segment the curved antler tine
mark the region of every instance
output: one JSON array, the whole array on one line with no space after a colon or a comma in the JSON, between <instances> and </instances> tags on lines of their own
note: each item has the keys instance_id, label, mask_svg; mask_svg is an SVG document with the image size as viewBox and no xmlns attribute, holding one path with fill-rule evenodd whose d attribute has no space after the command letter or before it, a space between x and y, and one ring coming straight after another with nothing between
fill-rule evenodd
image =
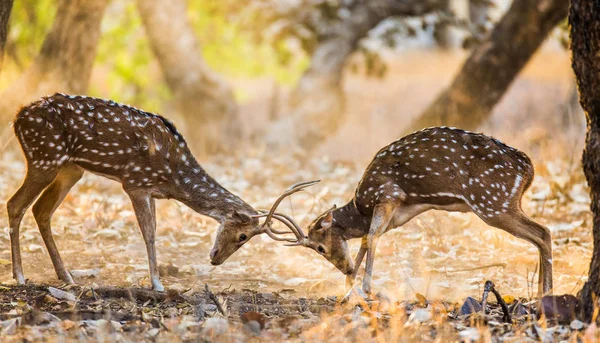
<instances>
[{"instance_id":1,"label":"curved antler tine","mask_svg":"<svg viewBox=\"0 0 600 343\"><path fill-rule=\"evenodd\" d=\"M268 236L274 240L278 241L282 241L294 243L298 242L298 240L291 239L278 237L274 233L269 230L265 230L265 232Z\"/></svg>"},{"instance_id":2,"label":"curved antler tine","mask_svg":"<svg viewBox=\"0 0 600 343\"><path fill-rule=\"evenodd\" d=\"M260 209L258 210L257 211L261 214L251 215L252 218L262 218L267 216L269 211ZM291 232L285 231L281 231L274 229L270 228L270 230L272 233L279 234L283 234L294 233L292 230ZM266 222L265 222L262 227L266 226Z\"/></svg>"},{"instance_id":3,"label":"curved antler tine","mask_svg":"<svg viewBox=\"0 0 600 343\"><path fill-rule=\"evenodd\" d=\"M283 199L292 194L300 191L307 187L317 184L321 180L314 180L312 181L300 182L292 185L280 196L278 197L269 211L267 216L265 222L266 223L270 222L277 208Z\"/></svg>"},{"instance_id":4,"label":"curved antler tine","mask_svg":"<svg viewBox=\"0 0 600 343\"><path fill-rule=\"evenodd\" d=\"M314 185L320 182L322 180L315 180L311 181L299 182L295 184L294 184L287 189L286 191L297 189L300 190L307 187Z\"/></svg>"},{"instance_id":5,"label":"curved antler tine","mask_svg":"<svg viewBox=\"0 0 600 343\"><path fill-rule=\"evenodd\" d=\"M304 242L304 239L303 241L299 241L292 243L288 244L284 244L284 246L304 246L308 245Z\"/></svg>"},{"instance_id":6,"label":"curved antler tine","mask_svg":"<svg viewBox=\"0 0 600 343\"><path fill-rule=\"evenodd\" d=\"M276 219L287 226L296 237L298 241L302 240L306 237L303 233L302 231L292 219L288 216L283 216L279 213L275 213L272 218Z\"/></svg>"},{"instance_id":7,"label":"curved antler tine","mask_svg":"<svg viewBox=\"0 0 600 343\"><path fill-rule=\"evenodd\" d=\"M301 228L295 221L295 220L288 215L283 213L280 213L276 212L273 217L281 221L283 219L287 220L289 224L293 226L295 230L294 231L298 237L300 237L305 238L306 236ZM282 218L277 218L277 217L281 217Z\"/></svg>"}]
</instances>

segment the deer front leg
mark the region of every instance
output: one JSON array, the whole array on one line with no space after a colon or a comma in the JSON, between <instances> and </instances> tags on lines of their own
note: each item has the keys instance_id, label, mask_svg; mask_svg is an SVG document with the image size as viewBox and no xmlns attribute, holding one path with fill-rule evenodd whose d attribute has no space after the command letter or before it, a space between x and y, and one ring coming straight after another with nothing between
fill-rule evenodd
<instances>
[{"instance_id":1,"label":"deer front leg","mask_svg":"<svg viewBox=\"0 0 600 343\"><path fill-rule=\"evenodd\" d=\"M159 279L158 266L156 260L155 240L156 228L156 224L154 200L148 192L141 191L128 193L130 197L146 247L148 255L150 277L153 289L157 291L164 291L164 288Z\"/></svg>"},{"instance_id":2,"label":"deer front leg","mask_svg":"<svg viewBox=\"0 0 600 343\"><path fill-rule=\"evenodd\" d=\"M346 279L346 285L349 290L354 286L354 282L356 278L358 272L363 259L367 251L367 240L366 236L362 238L361 245L354 262L354 270L352 274L347 276Z\"/></svg>"},{"instance_id":3,"label":"deer front leg","mask_svg":"<svg viewBox=\"0 0 600 343\"><path fill-rule=\"evenodd\" d=\"M367 235L367 254L365 271L365 275L363 281L363 291L368 294L371 289L370 285L371 283L374 259L378 239L386 230L393 216L397 206L393 204L388 203L384 204L379 204L375 207L369 231Z\"/></svg>"}]
</instances>

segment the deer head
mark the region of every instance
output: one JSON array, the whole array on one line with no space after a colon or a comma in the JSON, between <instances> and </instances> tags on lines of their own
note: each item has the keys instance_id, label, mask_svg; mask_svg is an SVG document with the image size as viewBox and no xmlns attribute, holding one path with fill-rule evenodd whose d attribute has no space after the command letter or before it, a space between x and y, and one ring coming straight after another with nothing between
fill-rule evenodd
<instances>
[{"instance_id":1,"label":"deer head","mask_svg":"<svg viewBox=\"0 0 600 343\"><path fill-rule=\"evenodd\" d=\"M352 274L354 267L348 246L347 240L343 234L343 230L337 226L333 217L333 212L336 208L335 206L321 215L309 225L309 235L305 235L303 231L297 223L288 215L276 212L277 207L283 198L291 194L286 192L277 199L268 214L262 214L265 216L270 216L287 226L296 237L296 240L284 239L276 236L271 238L282 241L286 241L291 242L286 246L303 246L312 249L332 263L338 270L347 275Z\"/></svg>"},{"instance_id":2,"label":"deer head","mask_svg":"<svg viewBox=\"0 0 600 343\"><path fill-rule=\"evenodd\" d=\"M224 220L218 228L216 238L213 247L210 252L211 265L220 265L236 251L253 237L258 234L265 232L270 226L263 227L259 224L259 220L252 215L245 212L235 211L232 215Z\"/></svg>"},{"instance_id":3,"label":"deer head","mask_svg":"<svg viewBox=\"0 0 600 343\"><path fill-rule=\"evenodd\" d=\"M259 234L265 233L275 240L293 242L291 239L279 237L289 232L278 231L271 228L271 219L273 218L281 220L282 215L277 213L263 211L259 214L249 214L245 212L235 211L231 216L224 221L218 229L216 239L210 254L211 264L216 265L221 264L230 256L253 237ZM277 199L275 207L287 196L302 190L319 182L315 181L298 183L293 185L284 192L284 194ZM267 217L261 226L258 219L262 217Z\"/></svg>"},{"instance_id":4,"label":"deer head","mask_svg":"<svg viewBox=\"0 0 600 343\"><path fill-rule=\"evenodd\" d=\"M308 229L307 246L314 250L333 264L338 270L347 275L352 274L354 267L353 262L348 245L347 240L344 236L344 230L338 226L333 217L333 212L336 208L336 206L322 214L309 225Z\"/></svg>"}]
</instances>

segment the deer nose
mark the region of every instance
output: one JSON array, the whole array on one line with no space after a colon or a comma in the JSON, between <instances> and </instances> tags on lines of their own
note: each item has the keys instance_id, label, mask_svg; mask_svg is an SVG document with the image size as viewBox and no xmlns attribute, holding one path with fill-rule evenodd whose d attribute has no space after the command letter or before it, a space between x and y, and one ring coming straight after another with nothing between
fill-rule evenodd
<instances>
[{"instance_id":1,"label":"deer nose","mask_svg":"<svg viewBox=\"0 0 600 343\"><path fill-rule=\"evenodd\" d=\"M219 249L217 248L213 248L210 252L210 259L213 260L214 260L219 251Z\"/></svg>"}]
</instances>

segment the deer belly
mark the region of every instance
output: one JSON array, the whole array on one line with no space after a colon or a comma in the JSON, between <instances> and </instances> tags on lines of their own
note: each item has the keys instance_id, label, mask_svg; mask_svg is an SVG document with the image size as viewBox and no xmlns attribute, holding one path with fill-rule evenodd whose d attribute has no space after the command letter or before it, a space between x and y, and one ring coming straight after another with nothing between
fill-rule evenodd
<instances>
[{"instance_id":1,"label":"deer belly","mask_svg":"<svg viewBox=\"0 0 600 343\"><path fill-rule=\"evenodd\" d=\"M97 161L88 160L83 158L74 158L70 160L85 170L100 176L102 176L115 181L120 182L122 181L122 172L118 166L114 166L106 163L102 163Z\"/></svg>"}]
</instances>

